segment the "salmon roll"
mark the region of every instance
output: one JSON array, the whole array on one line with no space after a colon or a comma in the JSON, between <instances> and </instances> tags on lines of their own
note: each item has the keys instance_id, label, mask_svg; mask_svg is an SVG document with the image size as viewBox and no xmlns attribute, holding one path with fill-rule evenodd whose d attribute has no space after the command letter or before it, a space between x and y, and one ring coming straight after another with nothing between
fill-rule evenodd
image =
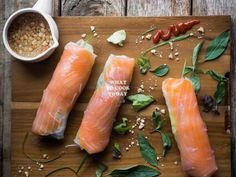
<instances>
[{"instance_id":1,"label":"salmon roll","mask_svg":"<svg viewBox=\"0 0 236 177\"><path fill-rule=\"evenodd\" d=\"M77 43L71 42L65 45L64 51L59 62L56 67L51 80L48 85L46 89L44 90L42 99L37 112L32 128L32 133L43 136L51 136L57 139L63 139L67 121L68 116L76 100L81 93L85 86L89 78L92 68L94 64L96 55L94 54L92 46L83 40L79 40Z\"/></svg>"},{"instance_id":2,"label":"salmon roll","mask_svg":"<svg viewBox=\"0 0 236 177\"><path fill-rule=\"evenodd\" d=\"M119 108L123 100L127 93L132 77L135 64L134 58L130 58L126 56L120 56L110 55L106 63L103 71L98 80L96 89L92 97L89 102L84 114L80 127L74 140L75 143L81 147L79 148L86 150L89 154L93 154L101 152L105 149L109 142L113 124Z\"/></svg>"},{"instance_id":3,"label":"salmon roll","mask_svg":"<svg viewBox=\"0 0 236 177\"><path fill-rule=\"evenodd\" d=\"M191 81L187 79L182 78L178 79L170 78L163 81L162 88L163 93L167 104L170 118L171 122L172 130L180 152L182 166L184 170L189 176L198 177L210 177L218 170L215 159L214 152L211 147L208 136L206 126L201 117L193 85Z\"/></svg>"}]
</instances>

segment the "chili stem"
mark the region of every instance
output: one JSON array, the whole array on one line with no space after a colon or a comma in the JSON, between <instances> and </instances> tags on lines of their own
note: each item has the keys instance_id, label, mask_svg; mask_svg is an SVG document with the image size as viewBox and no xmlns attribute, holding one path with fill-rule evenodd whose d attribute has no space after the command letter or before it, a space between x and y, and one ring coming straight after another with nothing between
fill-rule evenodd
<instances>
[{"instance_id":1,"label":"chili stem","mask_svg":"<svg viewBox=\"0 0 236 177\"><path fill-rule=\"evenodd\" d=\"M86 152L83 157L77 170L76 172L77 176L80 170L83 166L87 160L88 158L89 157L87 152Z\"/></svg>"},{"instance_id":2,"label":"chili stem","mask_svg":"<svg viewBox=\"0 0 236 177\"><path fill-rule=\"evenodd\" d=\"M63 168L59 168L52 171L48 173L45 177L47 177L59 171L64 170L70 170L71 171L78 177L78 176L75 170L69 167L61 167Z\"/></svg>"},{"instance_id":3,"label":"chili stem","mask_svg":"<svg viewBox=\"0 0 236 177\"><path fill-rule=\"evenodd\" d=\"M143 52L143 55L145 55L150 51L152 50L168 44L171 42L173 42L183 40L191 36L190 33L189 34L185 34L171 39L167 41L162 42L156 45L155 45L152 47L148 49Z\"/></svg>"},{"instance_id":4,"label":"chili stem","mask_svg":"<svg viewBox=\"0 0 236 177\"><path fill-rule=\"evenodd\" d=\"M156 26L151 26L149 29L142 33L142 35L146 35L148 33L153 31L159 27Z\"/></svg>"}]
</instances>

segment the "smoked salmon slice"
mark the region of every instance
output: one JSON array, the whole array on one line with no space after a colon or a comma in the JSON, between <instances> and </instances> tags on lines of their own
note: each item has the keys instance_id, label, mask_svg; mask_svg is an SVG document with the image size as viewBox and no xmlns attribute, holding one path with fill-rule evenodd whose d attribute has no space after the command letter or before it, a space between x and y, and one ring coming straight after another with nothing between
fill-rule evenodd
<instances>
[{"instance_id":1,"label":"smoked salmon slice","mask_svg":"<svg viewBox=\"0 0 236 177\"><path fill-rule=\"evenodd\" d=\"M201 117L198 106L197 100L195 94L193 85L191 81L183 78L177 79L173 78L169 78L164 80L162 84L162 89L168 108L173 133L179 149L181 157L182 166L185 172L189 175L195 177L210 177L217 169L214 153L212 149L208 138L206 126Z\"/></svg>"},{"instance_id":2,"label":"smoked salmon slice","mask_svg":"<svg viewBox=\"0 0 236 177\"><path fill-rule=\"evenodd\" d=\"M108 144L114 121L119 108L123 100L127 93L128 88L131 81L135 64L135 60L126 56L120 56L110 55L106 63L103 71L99 78L97 83L97 87L92 97L89 102L84 114L80 127L74 140L75 143L79 145L81 149L85 149L89 154L99 153L99 152L103 151Z\"/></svg>"},{"instance_id":3,"label":"smoked salmon slice","mask_svg":"<svg viewBox=\"0 0 236 177\"><path fill-rule=\"evenodd\" d=\"M32 128L32 132L38 135L47 136L49 135L57 139L62 139L64 136L64 132L68 116L77 98L80 94L85 86L90 75L96 56L93 51L93 47L85 41L81 40L76 43L70 42L65 46L64 51L58 64L53 74L52 78L47 87L43 92L43 96L36 115Z\"/></svg>"}]
</instances>

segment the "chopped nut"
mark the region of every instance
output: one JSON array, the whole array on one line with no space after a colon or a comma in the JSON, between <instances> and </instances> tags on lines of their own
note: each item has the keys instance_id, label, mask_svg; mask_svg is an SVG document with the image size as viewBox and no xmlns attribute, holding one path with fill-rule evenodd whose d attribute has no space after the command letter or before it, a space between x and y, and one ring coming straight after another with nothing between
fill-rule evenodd
<instances>
[{"instance_id":1,"label":"chopped nut","mask_svg":"<svg viewBox=\"0 0 236 177\"><path fill-rule=\"evenodd\" d=\"M164 167L164 164L161 164L161 167Z\"/></svg>"},{"instance_id":2,"label":"chopped nut","mask_svg":"<svg viewBox=\"0 0 236 177\"><path fill-rule=\"evenodd\" d=\"M177 52L173 55L178 56L180 54Z\"/></svg>"},{"instance_id":3,"label":"chopped nut","mask_svg":"<svg viewBox=\"0 0 236 177\"><path fill-rule=\"evenodd\" d=\"M94 33L93 36L96 37L99 35L96 33Z\"/></svg>"},{"instance_id":4,"label":"chopped nut","mask_svg":"<svg viewBox=\"0 0 236 177\"><path fill-rule=\"evenodd\" d=\"M95 31L96 27L95 29L95 26L90 26L90 28L92 32Z\"/></svg>"},{"instance_id":5,"label":"chopped nut","mask_svg":"<svg viewBox=\"0 0 236 177\"><path fill-rule=\"evenodd\" d=\"M150 40L152 36L151 34L147 34L146 37L147 40Z\"/></svg>"},{"instance_id":6,"label":"chopped nut","mask_svg":"<svg viewBox=\"0 0 236 177\"><path fill-rule=\"evenodd\" d=\"M141 38L143 41L145 37L143 36L141 36Z\"/></svg>"},{"instance_id":7,"label":"chopped nut","mask_svg":"<svg viewBox=\"0 0 236 177\"><path fill-rule=\"evenodd\" d=\"M173 59L173 54L171 52L168 57L169 59Z\"/></svg>"},{"instance_id":8,"label":"chopped nut","mask_svg":"<svg viewBox=\"0 0 236 177\"><path fill-rule=\"evenodd\" d=\"M155 159L159 160L161 158L157 156L157 158Z\"/></svg>"},{"instance_id":9,"label":"chopped nut","mask_svg":"<svg viewBox=\"0 0 236 177\"><path fill-rule=\"evenodd\" d=\"M163 115L164 114L166 113L165 109L161 109L160 111Z\"/></svg>"},{"instance_id":10,"label":"chopped nut","mask_svg":"<svg viewBox=\"0 0 236 177\"><path fill-rule=\"evenodd\" d=\"M198 32L202 33L206 32L205 31L203 27L199 27L197 30Z\"/></svg>"},{"instance_id":11,"label":"chopped nut","mask_svg":"<svg viewBox=\"0 0 236 177\"><path fill-rule=\"evenodd\" d=\"M18 170L18 173L22 173L22 170Z\"/></svg>"},{"instance_id":12,"label":"chopped nut","mask_svg":"<svg viewBox=\"0 0 236 177\"><path fill-rule=\"evenodd\" d=\"M83 38L85 38L87 35L88 34L84 33L80 36Z\"/></svg>"},{"instance_id":13,"label":"chopped nut","mask_svg":"<svg viewBox=\"0 0 236 177\"><path fill-rule=\"evenodd\" d=\"M125 150L128 151L129 151L129 148L127 146Z\"/></svg>"},{"instance_id":14,"label":"chopped nut","mask_svg":"<svg viewBox=\"0 0 236 177\"><path fill-rule=\"evenodd\" d=\"M169 42L170 48L172 51L173 49L173 42Z\"/></svg>"},{"instance_id":15,"label":"chopped nut","mask_svg":"<svg viewBox=\"0 0 236 177\"><path fill-rule=\"evenodd\" d=\"M175 161L174 164L177 165L178 165L178 161Z\"/></svg>"},{"instance_id":16,"label":"chopped nut","mask_svg":"<svg viewBox=\"0 0 236 177\"><path fill-rule=\"evenodd\" d=\"M29 172L27 171L23 172L25 173L25 177L29 177Z\"/></svg>"},{"instance_id":17,"label":"chopped nut","mask_svg":"<svg viewBox=\"0 0 236 177\"><path fill-rule=\"evenodd\" d=\"M150 52L154 55L158 54L156 53L158 52L154 49L153 48Z\"/></svg>"},{"instance_id":18,"label":"chopped nut","mask_svg":"<svg viewBox=\"0 0 236 177\"><path fill-rule=\"evenodd\" d=\"M138 44L138 39L137 40L136 38L135 43Z\"/></svg>"},{"instance_id":19,"label":"chopped nut","mask_svg":"<svg viewBox=\"0 0 236 177\"><path fill-rule=\"evenodd\" d=\"M192 33L190 33L190 36L194 36L194 34Z\"/></svg>"},{"instance_id":20,"label":"chopped nut","mask_svg":"<svg viewBox=\"0 0 236 177\"><path fill-rule=\"evenodd\" d=\"M177 61L179 61L179 58L174 59Z\"/></svg>"},{"instance_id":21,"label":"chopped nut","mask_svg":"<svg viewBox=\"0 0 236 177\"><path fill-rule=\"evenodd\" d=\"M48 157L48 155L47 154L43 154L43 159L47 159Z\"/></svg>"},{"instance_id":22,"label":"chopped nut","mask_svg":"<svg viewBox=\"0 0 236 177\"><path fill-rule=\"evenodd\" d=\"M42 164L40 164L39 168L42 169L44 168L44 165Z\"/></svg>"},{"instance_id":23,"label":"chopped nut","mask_svg":"<svg viewBox=\"0 0 236 177\"><path fill-rule=\"evenodd\" d=\"M161 59L163 57L161 53L159 56Z\"/></svg>"},{"instance_id":24,"label":"chopped nut","mask_svg":"<svg viewBox=\"0 0 236 177\"><path fill-rule=\"evenodd\" d=\"M139 125L139 127L138 127L140 130L144 128L145 124L141 122Z\"/></svg>"}]
</instances>

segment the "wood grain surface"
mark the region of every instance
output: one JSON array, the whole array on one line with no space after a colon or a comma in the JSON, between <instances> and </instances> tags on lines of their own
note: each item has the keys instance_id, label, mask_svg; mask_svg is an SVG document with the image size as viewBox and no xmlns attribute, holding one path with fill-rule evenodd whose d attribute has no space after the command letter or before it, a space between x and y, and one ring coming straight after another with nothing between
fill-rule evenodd
<instances>
[{"instance_id":1,"label":"wood grain surface","mask_svg":"<svg viewBox=\"0 0 236 177\"><path fill-rule=\"evenodd\" d=\"M94 1L93 10L91 10L90 6L83 5L83 9L79 8L67 8L70 2L77 4L81 3L86 4L87 1L83 0L54 0L55 6L54 11L55 15L62 15L66 16L71 15L95 15L97 11L102 12L99 15L103 16L108 15L116 15L149 16L158 15L162 16L171 15L213 15L211 14L220 15L231 15L233 27L232 34L232 41L236 40L235 28L236 24L235 19L236 1L232 0L203 0L185 1L147 0L140 0L137 2L144 6L140 8L132 8L130 4L134 4L135 1L121 0L114 0L116 1L106 0L108 3L108 10L99 10L99 8L103 8L105 7L100 5L103 0L99 1L98 0ZM1 48L0 57L1 57L0 64L0 111L0 161L0 176L9 177L10 176L10 126L11 120L9 106L10 108L11 96L11 85L10 78L11 80L10 72L11 64L9 58L9 54L5 51L1 39L0 50ZM235 66L236 47L232 46L232 57L231 80L231 88L230 103L232 107L231 112L231 139L232 147L231 145L232 159L232 176L236 176L236 112L234 108L236 107L236 95L235 91L236 85L234 81L236 77ZM0 28L2 29L6 19L7 19L12 12L18 9L32 6L37 0L4 0L0 2L0 11L1 21ZM184 8L174 5L182 3ZM119 9L116 11L111 9ZM0 29L0 34L3 32ZM141 6L140 4L135 6Z\"/></svg>"},{"instance_id":2,"label":"wood grain surface","mask_svg":"<svg viewBox=\"0 0 236 177\"><path fill-rule=\"evenodd\" d=\"M176 16L183 16L190 15L191 5L190 1L188 0L142 0L135 0L137 1L132 0L131 1L127 1L127 15L130 16Z\"/></svg>"},{"instance_id":3,"label":"wood grain surface","mask_svg":"<svg viewBox=\"0 0 236 177\"><path fill-rule=\"evenodd\" d=\"M236 17L236 12L235 14L236 6L236 1L234 0L230 0L226 1L222 0L200 0L196 1L193 1L193 15L217 15L215 14L222 15L231 15L232 21L231 40L233 45L231 53L232 53L231 67L230 80L230 89L229 100L231 107L230 111L231 137L231 150L232 172L232 176L236 176L236 123L236 88L236 79L235 81L236 75L236 63L235 59L236 53L236 48L234 42L235 40L236 42L236 21L235 23Z\"/></svg>"},{"instance_id":4,"label":"wood grain surface","mask_svg":"<svg viewBox=\"0 0 236 177\"><path fill-rule=\"evenodd\" d=\"M146 17L139 18L133 17L129 18L109 17L62 17L64 18L57 17L56 21L59 27L60 35L60 46L52 56L47 60L40 63L28 64L13 60L12 65L12 131L11 135L12 143L12 157L11 162L12 168L12 176L17 175L19 167L30 165L33 169L32 176L38 177L44 175L54 169L65 166L77 167L83 154L79 149L68 149L66 154L61 159L46 165L44 171L38 171L36 166L24 157L21 151L22 143L25 133L31 130L31 126L44 89L47 85L63 50L63 46L70 41L74 41L79 38L82 33L90 33L90 25L95 25L99 36L97 39L92 42L95 52L98 56L89 81L85 89L80 97L71 113L66 131L66 135L64 140L59 142L48 139L44 139L31 135L27 144L27 151L34 157L41 158L44 152L52 156L62 150L65 145L73 143L73 139L80 124L86 106L95 88L97 80L103 68L105 61L110 53L117 54L125 54L129 56L137 58L141 50L152 46L152 41L144 41L139 44L135 44L135 40L140 33L144 31L152 24L158 24L160 28L164 29L170 24L180 21L184 21L193 17L174 17L170 18L166 17L158 18ZM144 132L148 137L153 145L157 150L159 155L162 150L162 144L159 134L148 134L151 130L151 114L156 106L166 109L164 99L161 92L161 82L168 77L180 77L184 60L187 59L187 63L191 64L192 51L194 47L201 39L193 38L178 42L173 45L178 49L180 61L168 60L169 47L165 46L157 50L162 54L163 58L149 55L153 67L165 63L170 66L170 71L168 75L162 78L155 77L149 72L145 77L139 73L138 67L136 67L129 94L135 94L143 79L145 83L145 93L153 95L156 100L154 104L138 114L132 111L131 104L127 102L121 106L117 118L119 120L124 116L129 118L134 123L138 115L146 116L146 124ZM138 147L133 147L126 153L125 148L133 141L136 143L137 128L134 135L118 136L113 134L108 148L102 153L91 157L81 172L81 176L95 176L95 171L96 161L103 161L109 166L109 170L119 167L123 167L134 164L146 164L139 152ZM230 166L230 137L225 131L224 127L225 119L225 112L227 109L227 102L223 101L219 108L221 113L219 117L212 114L201 113L208 127L208 131L211 143L215 152L219 170L216 175L218 177L227 177L231 175ZM208 43L221 32L230 27L230 18L226 16L224 17L194 17L201 20L201 25L193 27L194 32L199 26L203 26L206 30L205 42L203 50L200 54L200 59L203 59L205 49ZM180 163L180 158L178 150L171 131L168 116L166 115L168 122L165 129L171 137L173 146L168 156L159 162L165 166L159 167L163 177L184 176ZM230 67L230 45L219 60L199 65L203 69L213 69L223 74L229 71ZM107 43L106 39L110 34L119 29L126 29L128 38L123 48L117 47ZM205 94L212 95L216 88L216 82L208 76L204 75L201 79L202 86L198 98ZM115 141L121 144L123 156L122 160L116 160L112 159L111 154L112 146ZM66 171L55 175L59 176L69 176L70 172ZM150 86L154 86L154 83L158 84L154 91L148 91ZM174 165L174 161L178 161L179 165Z\"/></svg>"}]
</instances>

